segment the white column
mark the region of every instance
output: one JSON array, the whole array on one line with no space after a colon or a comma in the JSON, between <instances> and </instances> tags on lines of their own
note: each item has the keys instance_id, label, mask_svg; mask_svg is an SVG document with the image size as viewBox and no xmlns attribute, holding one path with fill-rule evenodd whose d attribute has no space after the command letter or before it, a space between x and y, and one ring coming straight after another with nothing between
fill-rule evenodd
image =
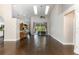
<instances>
[{"instance_id":1,"label":"white column","mask_svg":"<svg viewBox=\"0 0 79 59\"><path fill-rule=\"evenodd\" d=\"M17 40L15 41L20 40L20 19L16 19L16 36Z\"/></svg>"},{"instance_id":2,"label":"white column","mask_svg":"<svg viewBox=\"0 0 79 59\"><path fill-rule=\"evenodd\" d=\"M75 8L76 21L76 34L75 32L76 36L75 34L75 39L74 52L77 54L79 54L79 5L76 5Z\"/></svg>"}]
</instances>

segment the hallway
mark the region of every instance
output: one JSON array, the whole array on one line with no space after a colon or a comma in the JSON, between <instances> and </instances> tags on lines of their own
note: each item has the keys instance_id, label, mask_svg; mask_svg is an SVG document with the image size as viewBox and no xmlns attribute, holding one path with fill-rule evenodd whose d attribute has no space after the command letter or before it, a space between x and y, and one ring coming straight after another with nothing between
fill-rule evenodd
<instances>
[{"instance_id":1,"label":"hallway","mask_svg":"<svg viewBox=\"0 0 79 59\"><path fill-rule=\"evenodd\" d=\"M0 13L1 12L2 14L1 15L4 19L5 23L4 34L4 47L1 47L0 50L0 54L7 55L74 55L75 52L73 51L77 50L75 51L79 50L79 49L76 49L76 43L77 43L76 38L78 35L76 35L76 30L76 25L75 25L77 21L75 21L75 16L77 13L75 15L76 9L75 11L74 6L76 5L70 4L9 4L7 5L0 5L1 9ZM73 15L70 15L69 13L74 10ZM29 35L31 35L31 38L27 39L28 34ZM71 8L72 6L73 8ZM75 38L75 34L76 36ZM75 40L76 42L74 42ZM73 18L70 18L71 17Z\"/></svg>"},{"instance_id":2,"label":"hallway","mask_svg":"<svg viewBox=\"0 0 79 59\"><path fill-rule=\"evenodd\" d=\"M54 39L55 39L49 36L41 36L41 37L40 36L36 38L34 38L34 36L31 37L31 39L24 39L22 41L19 41L21 43L17 46L17 49L15 44L16 42L5 42L4 47L3 48L0 48L0 54L4 54L4 55L73 55L74 53L73 53L73 46L70 46L68 45L68 46L65 46L58 42L57 40ZM35 39L38 39L38 41L35 40ZM40 41L38 42L38 41Z\"/></svg>"}]
</instances>

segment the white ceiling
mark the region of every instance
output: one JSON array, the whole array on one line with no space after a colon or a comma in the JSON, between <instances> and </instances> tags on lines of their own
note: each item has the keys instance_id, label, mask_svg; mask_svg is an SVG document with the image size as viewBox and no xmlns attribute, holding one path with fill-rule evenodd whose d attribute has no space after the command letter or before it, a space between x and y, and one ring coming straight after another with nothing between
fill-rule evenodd
<instances>
[{"instance_id":1,"label":"white ceiling","mask_svg":"<svg viewBox=\"0 0 79 59\"><path fill-rule=\"evenodd\" d=\"M34 5L38 6L37 7L37 10L38 14L36 16L46 16L46 17L50 15L52 8L53 10L53 5L51 4L15 4L13 6L12 4L13 17L21 16L32 17L30 16L35 16L34 11L33 8ZM45 15L45 9L46 5L50 6L49 11L47 15ZM42 6L42 7L41 8L41 6Z\"/></svg>"}]
</instances>

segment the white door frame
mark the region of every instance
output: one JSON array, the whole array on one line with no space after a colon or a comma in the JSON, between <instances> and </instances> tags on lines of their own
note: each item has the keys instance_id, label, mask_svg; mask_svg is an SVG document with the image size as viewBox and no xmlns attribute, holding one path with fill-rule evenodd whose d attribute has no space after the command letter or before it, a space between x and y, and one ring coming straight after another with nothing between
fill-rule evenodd
<instances>
[{"instance_id":1,"label":"white door frame","mask_svg":"<svg viewBox=\"0 0 79 59\"><path fill-rule=\"evenodd\" d=\"M63 13L64 16L69 13L73 11L75 11L75 5L73 5L73 6L69 8L65 11ZM64 45L74 45L75 37L75 35L73 35L73 43L64 43ZM74 23L74 27L73 30L74 28L73 32L76 32L75 28L76 26ZM76 22L75 20L74 22Z\"/></svg>"}]
</instances>

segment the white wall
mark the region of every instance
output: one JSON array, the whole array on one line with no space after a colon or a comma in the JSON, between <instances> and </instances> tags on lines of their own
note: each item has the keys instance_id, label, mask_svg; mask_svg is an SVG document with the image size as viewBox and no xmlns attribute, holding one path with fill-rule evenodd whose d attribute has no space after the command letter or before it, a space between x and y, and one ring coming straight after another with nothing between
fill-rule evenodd
<instances>
[{"instance_id":1,"label":"white wall","mask_svg":"<svg viewBox=\"0 0 79 59\"><path fill-rule=\"evenodd\" d=\"M31 17L31 34L34 34L33 25L34 22L39 23L47 22L48 19L46 18L44 19L36 16L32 16L34 17Z\"/></svg>"},{"instance_id":2,"label":"white wall","mask_svg":"<svg viewBox=\"0 0 79 59\"><path fill-rule=\"evenodd\" d=\"M63 6L63 12L70 8L70 7L74 5L75 4L62 4Z\"/></svg>"},{"instance_id":3,"label":"white wall","mask_svg":"<svg viewBox=\"0 0 79 59\"><path fill-rule=\"evenodd\" d=\"M4 26L5 24L4 31L4 41L16 41L16 21L17 19L12 18L12 12L11 8L12 10L11 5L7 4L2 4L4 5L0 5L0 16L2 16L4 20Z\"/></svg>"},{"instance_id":4,"label":"white wall","mask_svg":"<svg viewBox=\"0 0 79 59\"><path fill-rule=\"evenodd\" d=\"M16 31L16 20L18 20L14 18L14 19L7 20L5 24L4 37L4 41L16 41L16 36L17 38Z\"/></svg>"},{"instance_id":5,"label":"white wall","mask_svg":"<svg viewBox=\"0 0 79 59\"><path fill-rule=\"evenodd\" d=\"M63 42L64 38L64 34L63 31L64 33L63 27L64 27L63 23L64 23L62 11L63 9L62 10L62 5L55 5L52 11L50 18L50 23L49 21L50 24L49 25L50 29L49 34L56 39L61 42Z\"/></svg>"}]
</instances>

